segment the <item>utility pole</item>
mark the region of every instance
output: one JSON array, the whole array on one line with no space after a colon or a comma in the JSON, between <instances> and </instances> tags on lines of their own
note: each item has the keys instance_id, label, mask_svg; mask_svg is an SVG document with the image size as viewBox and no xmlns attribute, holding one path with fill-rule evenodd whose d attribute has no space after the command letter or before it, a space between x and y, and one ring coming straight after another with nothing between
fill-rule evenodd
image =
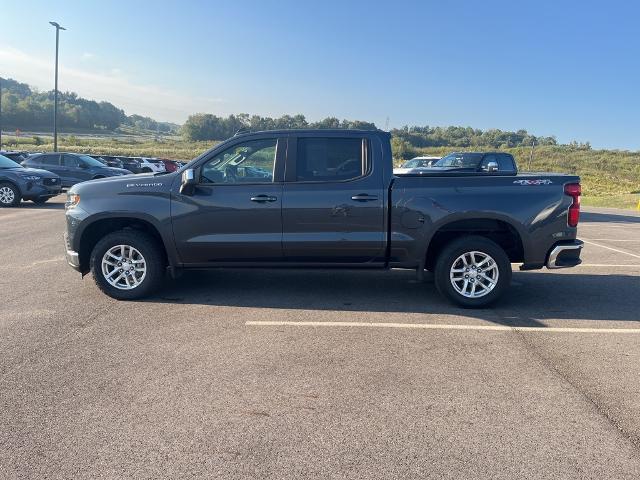
<instances>
[{"instance_id":1,"label":"utility pole","mask_svg":"<svg viewBox=\"0 0 640 480\"><path fill-rule=\"evenodd\" d=\"M58 95L58 63L59 41L59 30L67 30L55 22L48 22L56 28L56 40L55 63L55 80L54 103L54 152L57 152L57 117Z\"/></svg>"},{"instance_id":2,"label":"utility pole","mask_svg":"<svg viewBox=\"0 0 640 480\"><path fill-rule=\"evenodd\" d=\"M529 173L531 170L531 164L533 159L535 144L535 140L533 140L532 143L529 160L528 169Z\"/></svg>"}]
</instances>

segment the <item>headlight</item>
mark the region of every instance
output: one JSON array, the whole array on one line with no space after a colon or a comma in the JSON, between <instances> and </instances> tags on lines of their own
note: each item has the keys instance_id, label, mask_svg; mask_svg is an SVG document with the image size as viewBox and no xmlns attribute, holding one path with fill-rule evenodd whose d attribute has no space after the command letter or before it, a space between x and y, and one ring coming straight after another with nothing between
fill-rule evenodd
<instances>
[{"instance_id":1,"label":"headlight","mask_svg":"<svg viewBox=\"0 0 640 480\"><path fill-rule=\"evenodd\" d=\"M21 179L22 178L29 181L37 181L41 179L41 177L39 176L27 176L21 175Z\"/></svg>"},{"instance_id":2,"label":"headlight","mask_svg":"<svg viewBox=\"0 0 640 480\"><path fill-rule=\"evenodd\" d=\"M78 194L74 193L67 193L67 199L65 203L65 209L68 210L74 208L78 205L80 201L80 197Z\"/></svg>"}]
</instances>

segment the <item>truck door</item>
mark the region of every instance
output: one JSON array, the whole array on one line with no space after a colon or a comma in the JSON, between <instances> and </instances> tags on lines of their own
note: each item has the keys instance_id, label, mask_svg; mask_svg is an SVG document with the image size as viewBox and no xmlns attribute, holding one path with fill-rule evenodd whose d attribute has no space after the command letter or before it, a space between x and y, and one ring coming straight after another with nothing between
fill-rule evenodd
<instances>
[{"instance_id":1,"label":"truck door","mask_svg":"<svg viewBox=\"0 0 640 480\"><path fill-rule=\"evenodd\" d=\"M181 261L187 264L214 264L244 262L277 262L282 260L282 221L281 217L283 168L286 151L286 138L273 135L245 140L240 139L225 149L200 163L196 170L199 180L192 195L184 195L179 192L179 179L174 186L171 214L175 241Z\"/></svg>"},{"instance_id":2,"label":"truck door","mask_svg":"<svg viewBox=\"0 0 640 480\"><path fill-rule=\"evenodd\" d=\"M289 137L282 209L284 259L291 263L341 264L384 263L385 228L384 213L384 180L381 172L372 161L372 154L367 137L341 134L303 135Z\"/></svg>"}]
</instances>

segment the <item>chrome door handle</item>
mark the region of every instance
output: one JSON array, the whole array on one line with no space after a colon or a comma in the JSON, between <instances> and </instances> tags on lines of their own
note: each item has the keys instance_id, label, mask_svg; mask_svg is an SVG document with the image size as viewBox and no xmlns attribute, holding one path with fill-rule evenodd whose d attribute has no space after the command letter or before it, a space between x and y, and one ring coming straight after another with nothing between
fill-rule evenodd
<instances>
[{"instance_id":1,"label":"chrome door handle","mask_svg":"<svg viewBox=\"0 0 640 480\"><path fill-rule=\"evenodd\" d=\"M273 196L263 195L258 195L250 198L251 201L256 202L262 203L267 202L273 202L277 201L277 197Z\"/></svg>"},{"instance_id":2,"label":"chrome door handle","mask_svg":"<svg viewBox=\"0 0 640 480\"><path fill-rule=\"evenodd\" d=\"M378 199L378 197L373 195L363 194L352 195L351 199L355 201L363 202L368 201L374 201Z\"/></svg>"}]
</instances>

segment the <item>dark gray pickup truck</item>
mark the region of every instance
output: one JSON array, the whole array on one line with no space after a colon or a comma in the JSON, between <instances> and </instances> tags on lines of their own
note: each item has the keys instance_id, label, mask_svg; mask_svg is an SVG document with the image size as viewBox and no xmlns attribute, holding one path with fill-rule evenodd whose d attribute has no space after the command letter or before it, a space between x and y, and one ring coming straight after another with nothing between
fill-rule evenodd
<instances>
[{"instance_id":1,"label":"dark gray pickup truck","mask_svg":"<svg viewBox=\"0 0 640 480\"><path fill-rule=\"evenodd\" d=\"M512 263L521 264L521 270L578 266L583 243L576 239L580 202L580 185L578 176L547 173L502 172L490 165L484 172L460 168L440 169L415 175L393 175L389 133L378 131L328 130L285 130L238 135L205 152L175 173L140 175L100 179L78 184L68 190L65 244L68 263L83 274L91 271L99 288L116 299L143 298L161 285L167 271L175 277L181 270L221 267L415 268L421 279L425 270L432 271L437 289L447 298L464 307L484 307L499 298L510 285Z\"/></svg>"}]
</instances>

